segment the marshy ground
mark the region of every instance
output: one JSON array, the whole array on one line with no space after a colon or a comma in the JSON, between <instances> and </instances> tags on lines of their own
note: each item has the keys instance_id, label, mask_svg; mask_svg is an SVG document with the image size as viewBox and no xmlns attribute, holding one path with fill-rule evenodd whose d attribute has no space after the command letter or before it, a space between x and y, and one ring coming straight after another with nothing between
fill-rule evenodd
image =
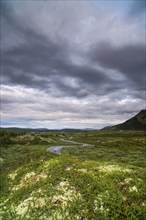
<instances>
[{"instance_id":1,"label":"marshy ground","mask_svg":"<svg viewBox=\"0 0 146 220\"><path fill-rule=\"evenodd\" d=\"M146 163L145 134L143 131L87 131L83 132L59 132L41 133L9 134L9 142L2 140L1 153L1 202L0 215L2 220L34 220L109 220L127 220L144 220L146 215L146 178L145 167ZM64 146L61 150L61 156L46 150L53 146ZM86 147L77 143L83 143L90 144L90 146ZM63 140L71 140L71 142L66 142ZM4 132L2 136L7 136Z\"/></svg>"}]
</instances>

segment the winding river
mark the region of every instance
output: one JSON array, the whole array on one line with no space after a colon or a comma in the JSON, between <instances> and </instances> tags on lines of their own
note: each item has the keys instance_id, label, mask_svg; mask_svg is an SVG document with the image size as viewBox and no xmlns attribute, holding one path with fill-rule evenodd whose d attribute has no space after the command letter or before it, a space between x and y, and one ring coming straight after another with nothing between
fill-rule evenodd
<instances>
[{"instance_id":1,"label":"winding river","mask_svg":"<svg viewBox=\"0 0 146 220\"><path fill-rule=\"evenodd\" d=\"M63 145L59 146L52 146L48 148L47 147L47 151L52 152L59 155L61 154L61 151L63 147L73 147L73 145L69 145L71 146L67 145L69 146ZM64 139L60 139L61 141L69 143L76 145L79 145L84 147L88 147L93 146L93 145L85 143L81 143L69 140Z\"/></svg>"}]
</instances>

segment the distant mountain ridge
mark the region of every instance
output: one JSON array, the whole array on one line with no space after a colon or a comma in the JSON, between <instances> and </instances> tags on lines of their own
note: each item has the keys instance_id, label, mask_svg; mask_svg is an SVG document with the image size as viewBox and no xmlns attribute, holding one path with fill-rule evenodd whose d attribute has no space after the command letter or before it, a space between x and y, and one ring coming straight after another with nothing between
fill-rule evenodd
<instances>
[{"instance_id":1,"label":"distant mountain ridge","mask_svg":"<svg viewBox=\"0 0 146 220\"><path fill-rule=\"evenodd\" d=\"M141 110L138 114L137 114L133 117L120 124L113 126L112 126L108 129L124 130L146 130L146 109Z\"/></svg>"},{"instance_id":2,"label":"distant mountain ridge","mask_svg":"<svg viewBox=\"0 0 146 220\"><path fill-rule=\"evenodd\" d=\"M119 124L112 126L107 126L101 129L102 130L136 130L146 130L146 109L143 109L137 114L133 117L120 124ZM28 128L10 127L1 127L0 129L11 130L18 132L78 132L85 131L96 130L100 130L98 129L94 129L90 128L80 129L69 128L57 129L37 128Z\"/></svg>"},{"instance_id":3,"label":"distant mountain ridge","mask_svg":"<svg viewBox=\"0 0 146 220\"><path fill-rule=\"evenodd\" d=\"M90 130L93 130L89 128L83 129L79 129L69 128L59 129L55 129L39 128L28 128L12 127L0 127L0 129L13 131L18 132L78 132Z\"/></svg>"},{"instance_id":4,"label":"distant mountain ridge","mask_svg":"<svg viewBox=\"0 0 146 220\"><path fill-rule=\"evenodd\" d=\"M0 129L8 130L18 132L45 132L50 131L46 128L35 128L37 129L33 128L27 128L13 127L1 127Z\"/></svg>"}]
</instances>

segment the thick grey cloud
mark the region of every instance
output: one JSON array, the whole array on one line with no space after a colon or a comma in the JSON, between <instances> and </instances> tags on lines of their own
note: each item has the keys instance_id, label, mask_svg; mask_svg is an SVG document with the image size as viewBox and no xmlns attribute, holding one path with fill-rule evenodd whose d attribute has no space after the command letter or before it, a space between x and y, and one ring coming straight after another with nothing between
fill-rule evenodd
<instances>
[{"instance_id":1,"label":"thick grey cloud","mask_svg":"<svg viewBox=\"0 0 146 220\"><path fill-rule=\"evenodd\" d=\"M82 94L83 87L83 83L87 89L87 87L102 86L107 83L111 85L113 81L106 76L103 71L98 68L94 69L91 64L77 65L73 64L68 58L71 53L70 48L63 42L59 42L55 43L48 39L40 35L36 34L29 30L26 34L30 34L29 42L25 43L13 48L3 52L2 57L2 69L5 81L9 83L22 85L42 89L48 91L52 84L53 85L64 92L66 90L68 95L72 95L81 96L88 95L87 91ZM77 84L74 89L69 83L65 83L67 77L76 79Z\"/></svg>"},{"instance_id":2,"label":"thick grey cloud","mask_svg":"<svg viewBox=\"0 0 146 220\"><path fill-rule=\"evenodd\" d=\"M144 0L134 0L132 3L131 7L129 11L129 15L132 16L138 16L146 13L146 1Z\"/></svg>"},{"instance_id":3,"label":"thick grey cloud","mask_svg":"<svg viewBox=\"0 0 146 220\"><path fill-rule=\"evenodd\" d=\"M145 83L144 85L145 80L146 62L145 64L146 57L145 46L144 44L130 45L125 45L121 47L115 47L107 43L104 43L91 50L91 56L93 60L103 66L109 68L107 69L112 69L116 70L124 75L130 82L134 82L135 88L138 89L145 89Z\"/></svg>"},{"instance_id":4,"label":"thick grey cloud","mask_svg":"<svg viewBox=\"0 0 146 220\"><path fill-rule=\"evenodd\" d=\"M1 65L2 103L2 115L5 125L9 119L11 125L17 124L25 126L30 125L56 127L96 127L112 123L109 116L115 117L114 123L119 122L129 116L129 112L136 112L143 107L145 99L144 95L145 89L145 52L144 29L138 21L125 21L125 17L118 16L118 12L107 8L104 3L104 10L98 6L98 2L86 1L42 1L32 2L7 1L1 3ZM140 13L141 10L139 5L139 12L134 11L133 5L128 14L130 18L133 9L133 14ZM21 108L22 112L18 113Z\"/></svg>"}]
</instances>

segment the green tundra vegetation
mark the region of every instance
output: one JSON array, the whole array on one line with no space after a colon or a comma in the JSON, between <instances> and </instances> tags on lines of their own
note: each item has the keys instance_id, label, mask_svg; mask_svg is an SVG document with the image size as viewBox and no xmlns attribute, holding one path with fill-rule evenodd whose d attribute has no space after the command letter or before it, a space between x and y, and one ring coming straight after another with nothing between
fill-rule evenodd
<instances>
[{"instance_id":1,"label":"green tundra vegetation","mask_svg":"<svg viewBox=\"0 0 146 220\"><path fill-rule=\"evenodd\" d=\"M0 219L3 220L120 220L144 220L146 216L146 175L145 171L146 161L146 153L145 149L146 143L144 131L128 131L113 130L93 131L71 132L14 132L1 129L1 151L0 160L1 172ZM59 155L46 150L52 146L64 146ZM63 140L69 140L82 143L91 144L91 146L87 146L71 142L66 142Z\"/></svg>"}]
</instances>

